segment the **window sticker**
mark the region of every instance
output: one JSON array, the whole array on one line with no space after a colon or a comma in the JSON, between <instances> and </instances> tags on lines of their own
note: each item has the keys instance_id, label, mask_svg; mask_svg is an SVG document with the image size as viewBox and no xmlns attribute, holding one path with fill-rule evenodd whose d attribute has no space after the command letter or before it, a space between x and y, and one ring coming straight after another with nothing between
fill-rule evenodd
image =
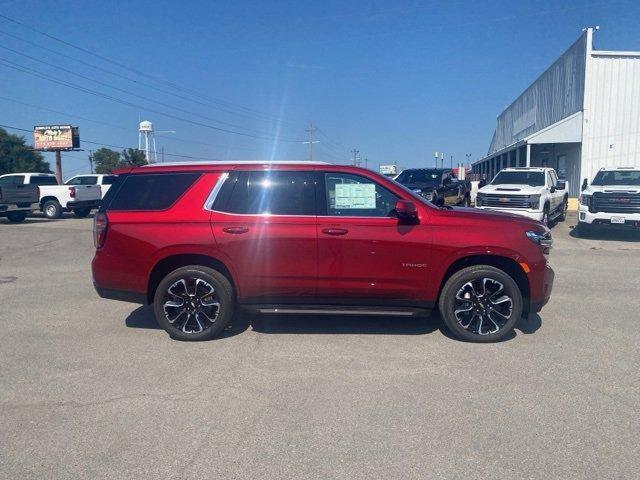
<instances>
[{"instance_id":1,"label":"window sticker","mask_svg":"<svg viewBox=\"0 0 640 480\"><path fill-rule=\"evenodd\" d=\"M335 184L335 209L376 209L376 193L375 184Z\"/></svg>"}]
</instances>

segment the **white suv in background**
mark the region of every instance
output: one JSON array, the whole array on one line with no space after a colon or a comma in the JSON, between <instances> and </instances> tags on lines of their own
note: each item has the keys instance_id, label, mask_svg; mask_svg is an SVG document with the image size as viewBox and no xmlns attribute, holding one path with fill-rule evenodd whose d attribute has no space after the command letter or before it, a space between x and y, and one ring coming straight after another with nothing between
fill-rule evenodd
<instances>
[{"instance_id":1,"label":"white suv in background","mask_svg":"<svg viewBox=\"0 0 640 480\"><path fill-rule=\"evenodd\" d=\"M588 235L594 228L605 226L640 228L640 167L619 167L617 168L603 168L598 171L590 185L584 180L579 201L578 232L582 235Z\"/></svg>"},{"instance_id":2,"label":"white suv in background","mask_svg":"<svg viewBox=\"0 0 640 480\"><path fill-rule=\"evenodd\" d=\"M568 202L568 182L564 180L559 180L555 170L551 168L533 167L516 167L502 169L489 184L479 189L476 198L476 207L481 208L507 212L525 216L539 221L548 226L552 221L557 220L563 221L566 217Z\"/></svg>"}]
</instances>

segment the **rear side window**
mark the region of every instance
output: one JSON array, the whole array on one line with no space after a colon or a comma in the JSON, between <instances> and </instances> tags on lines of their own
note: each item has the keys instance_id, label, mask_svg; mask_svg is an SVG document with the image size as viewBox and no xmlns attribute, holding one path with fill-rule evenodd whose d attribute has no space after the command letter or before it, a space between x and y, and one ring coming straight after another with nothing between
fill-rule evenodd
<instances>
[{"instance_id":1,"label":"rear side window","mask_svg":"<svg viewBox=\"0 0 640 480\"><path fill-rule=\"evenodd\" d=\"M127 176L109 204L109 198L105 198L104 204L108 205L108 210L122 211L127 210L165 210L175 203L182 194L200 177L201 173L172 173L170 174L139 174ZM117 189L111 188L109 193Z\"/></svg>"},{"instance_id":2,"label":"rear side window","mask_svg":"<svg viewBox=\"0 0 640 480\"><path fill-rule=\"evenodd\" d=\"M118 177L114 175L107 175L103 177L102 184L105 185L112 185L116 179Z\"/></svg>"},{"instance_id":3,"label":"rear side window","mask_svg":"<svg viewBox=\"0 0 640 480\"><path fill-rule=\"evenodd\" d=\"M43 186L58 185L56 178L53 176L31 176L30 179L30 184Z\"/></svg>"},{"instance_id":4,"label":"rear side window","mask_svg":"<svg viewBox=\"0 0 640 480\"><path fill-rule=\"evenodd\" d=\"M316 184L314 172L298 171L253 171L251 172L238 172L230 176L214 205L215 210L231 213L241 214L302 215L315 215L315 192Z\"/></svg>"},{"instance_id":5,"label":"rear side window","mask_svg":"<svg viewBox=\"0 0 640 480\"><path fill-rule=\"evenodd\" d=\"M24 183L24 176L16 175L12 175L14 176L8 176L1 178L0 179L0 185L20 185Z\"/></svg>"}]
</instances>

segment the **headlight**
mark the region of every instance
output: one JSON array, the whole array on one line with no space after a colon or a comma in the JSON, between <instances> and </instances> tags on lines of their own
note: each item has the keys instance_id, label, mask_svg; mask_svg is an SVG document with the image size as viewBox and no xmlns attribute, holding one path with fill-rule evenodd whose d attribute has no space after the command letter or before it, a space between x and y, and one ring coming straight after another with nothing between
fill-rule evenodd
<instances>
[{"instance_id":1,"label":"headlight","mask_svg":"<svg viewBox=\"0 0 640 480\"><path fill-rule=\"evenodd\" d=\"M540 233L532 231L527 231L525 236L534 243L542 247L543 254L548 255L552 246L553 242L552 237L550 231Z\"/></svg>"},{"instance_id":2,"label":"headlight","mask_svg":"<svg viewBox=\"0 0 640 480\"><path fill-rule=\"evenodd\" d=\"M535 195L531 195L529 196L530 208L536 210L540 209L540 200L541 196L542 195L539 194Z\"/></svg>"},{"instance_id":3,"label":"headlight","mask_svg":"<svg viewBox=\"0 0 640 480\"><path fill-rule=\"evenodd\" d=\"M590 206L592 196L590 195L581 194L579 197L579 202L581 205Z\"/></svg>"}]
</instances>

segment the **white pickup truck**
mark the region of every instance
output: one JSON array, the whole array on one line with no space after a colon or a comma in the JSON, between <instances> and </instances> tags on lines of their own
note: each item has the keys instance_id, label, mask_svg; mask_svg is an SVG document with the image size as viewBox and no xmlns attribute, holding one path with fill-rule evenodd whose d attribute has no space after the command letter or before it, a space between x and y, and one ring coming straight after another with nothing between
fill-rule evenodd
<instances>
[{"instance_id":1,"label":"white pickup truck","mask_svg":"<svg viewBox=\"0 0 640 480\"><path fill-rule=\"evenodd\" d=\"M103 198L116 179L118 175L108 174L84 174L75 176L66 181L64 185L72 186L99 185L101 189L101 198Z\"/></svg>"},{"instance_id":2,"label":"white pickup truck","mask_svg":"<svg viewBox=\"0 0 640 480\"><path fill-rule=\"evenodd\" d=\"M563 221L566 217L568 202L568 182L564 180L559 180L554 169L538 167L516 167L502 169L490 183L479 189L476 198L476 204L478 208L502 211L526 216L539 221L548 226L555 220Z\"/></svg>"},{"instance_id":3,"label":"white pickup truck","mask_svg":"<svg viewBox=\"0 0 640 480\"><path fill-rule=\"evenodd\" d=\"M51 174L39 173L13 173L0 176L0 180L10 177L13 184L37 185L39 187L40 195L39 204L42 211L47 218L55 219L60 217L64 211L73 211L77 217L85 217L89 215L92 209L98 208L101 200L101 193L100 186L96 185L85 185L75 186L59 185L55 176Z\"/></svg>"},{"instance_id":4,"label":"white pickup truck","mask_svg":"<svg viewBox=\"0 0 640 480\"><path fill-rule=\"evenodd\" d=\"M588 236L595 228L607 226L614 227L640 228L640 167L620 167L618 168L603 168L598 171L590 185L584 180L579 201L578 224L577 229L580 236Z\"/></svg>"}]
</instances>

